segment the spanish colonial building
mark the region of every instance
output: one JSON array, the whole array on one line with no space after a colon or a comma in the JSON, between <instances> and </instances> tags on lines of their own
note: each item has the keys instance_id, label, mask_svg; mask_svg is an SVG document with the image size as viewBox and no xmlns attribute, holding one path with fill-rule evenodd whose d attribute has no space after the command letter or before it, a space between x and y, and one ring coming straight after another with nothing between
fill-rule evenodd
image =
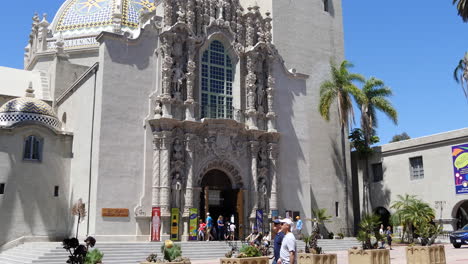
<instances>
[{"instance_id":1,"label":"spanish colonial building","mask_svg":"<svg viewBox=\"0 0 468 264\"><path fill-rule=\"evenodd\" d=\"M195 208L202 219L209 211L214 218L221 214L239 226L239 236L246 234L258 223L256 212L262 210L264 224L273 217L299 214L303 218L312 218L312 209L326 208L334 220L327 225L328 231L349 233L354 221L349 155L343 160L340 127L334 110L332 120L327 123L318 114L319 86L329 75L330 60L340 61L344 58L341 5L341 0L303 0L289 1L267 0L66 0L50 23L45 15L34 15L24 58L24 70L1 68L0 103L0 184L0 246L31 237L62 238L76 230L77 219L71 215L70 208L81 198L88 214L80 224L80 235L92 234L101 240L151 240L151 219L153 208L159 208L161 216L161 239L170 238L173 208L179 208L179 240L189 239L190 209Z\"/></svg>"}]
</instances>

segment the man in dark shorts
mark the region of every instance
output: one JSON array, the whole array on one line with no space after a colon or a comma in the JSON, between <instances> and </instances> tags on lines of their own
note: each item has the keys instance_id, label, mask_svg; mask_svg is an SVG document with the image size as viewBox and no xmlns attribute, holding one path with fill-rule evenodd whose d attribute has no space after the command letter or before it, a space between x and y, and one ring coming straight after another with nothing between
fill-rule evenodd
<instances>
[{"instance_id":1,"label":"man in dark shorts","mask_svg":"<svg viewBox=\"0 0 468 264\"><path fill-rule=\"evenodd\" d=\"M387 226L387 231L386 229L385 233L387 240L387 242L390 248L391 251L392 249L392 231L390 226Z\"/></svg>"},{"instance_id":2,"label":"man in dark shorts","mask_svg":"<svg viewBox=\"0 0 468 264\"><path fill-rule=\"evenodd\" d=\"M278 219L274 219L276 220L273 220L274 225L273 230L276 234L273 245L274 245L274 258L272 264L277 264L277 262L280 256L280 251L284 235L284 234L281 230L281 224L279 220Z\"/></svg>"}]
</instances>

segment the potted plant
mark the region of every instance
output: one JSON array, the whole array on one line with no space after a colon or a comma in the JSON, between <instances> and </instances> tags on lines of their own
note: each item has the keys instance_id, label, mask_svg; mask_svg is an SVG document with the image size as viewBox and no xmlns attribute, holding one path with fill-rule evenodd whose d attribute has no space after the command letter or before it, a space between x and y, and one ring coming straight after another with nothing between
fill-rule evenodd
<instances>
[{"instance_id":1,"label":"potted plant","mask_svg":"<svg viewBox=\"0 0 468 264\"><path fill-rule=\"evenodd\" d=\"M180 246L175 244L170 240L166 240L164 244L161 247L161 252L163 255L163 259L159 259L157 258L157 254L150 254L147 258L145 262L141 262L141 264L156 263L166 263L168 262L176 264L191 264L190 259L182 257L182 252Z\"/></svg>"},{"instance_id":2,"label":"potted plant","mask_svg":"<svg viewBox=\"0 0 468 264\"><path fill-rule=\"evenodd\" d=\"M220 260L220 264L269 264L269 257L267 256L262 256L262 254L258 248L252 245L245 245L240 248L238 255L233 255L233 257L231 258L221 258Z\"/></svg>"},{"instance_id":3,"label":"potted plant","mask_svg":"<svg viewBox=\"0 0 468 264\"><path fill-rule=\"evenodd\" d=\"M390 264L390 251L387 249L376 249L378 242L382 239L378 231L378 228L380 224L380 217L374 214L370 214L363 217L359 225L360 229L358 233L357 239L362 242L362 249L353 248L348 250L348 258L349 264Z\"/></svg>"},{"instance_id":4,"label":"potted plant","mask_svg":"<svg viewBox=\"0 0 468 264\"><path fill-rule=\"evenodd\" d=\"M321 248L317 246L317 241L319 230L318 225L318 221L313 222L312 235L308 236L304 236L303 239L306 245L305 248L305 253L298 253L298 264L337 264L337 254L322 254Z\"/></svg>"},{"instance_id":5,"label":"potted plant","mask_svg":"<svg viewBox=\"0 0 468 264\"><path fill-rule=\"evenodd\" d=\"M98 264L102 263L102 261L104 254L97 249L93 249L86 254L85 261L84 263L87 264Z\"/></svg>"}]
</instances>

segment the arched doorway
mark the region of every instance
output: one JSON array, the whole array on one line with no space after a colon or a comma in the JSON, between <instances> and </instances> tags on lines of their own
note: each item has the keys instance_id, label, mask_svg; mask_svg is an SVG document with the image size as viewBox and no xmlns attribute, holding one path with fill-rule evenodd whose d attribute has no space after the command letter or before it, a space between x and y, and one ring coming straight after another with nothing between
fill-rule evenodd
<instances>
[{"instance_id":1,"label":"arched doorway","mask_svg":"<svg viewBox=\"0 0 468 264\"><path fill-rule=\"evenodd\" d=\"M203 177L201 182L200 205L199 204L200 214L205 220L207 212L209 212L216 226L216 222L219 216L223 216L225 223L234 221L236 227L236 238L238 237L237 233L243 217L239 213L239 204L241 204L242 194L239 189L234 189L231 181L228 175L224 172L218 169L214 169L207 172Z\"/></svg>"},{"instance_id":2,"label":"arched doorway","mask_svg":"<svg viewBox=\"0 0 468 264\"><path fill-rule=\"evenodd\" d=\"M456 220L456 230L457 230L468 224L468 200L465 200L455 206L454 210L456 210L455 216Z\"/></svg>"},{"instance_id":3,"label":"arched doorway","mask_svg":"<svg viewBox=\"0 0 468 264\"><path fill-rule=\"evenodd\" d=\"M382 207L377 207L374 211L375 214L380 216L380 220L381 222L384 226L384 231L387 226L390 226L390 218L391 214L390 213L386 208Z\"/></svg>"}]
</instances>

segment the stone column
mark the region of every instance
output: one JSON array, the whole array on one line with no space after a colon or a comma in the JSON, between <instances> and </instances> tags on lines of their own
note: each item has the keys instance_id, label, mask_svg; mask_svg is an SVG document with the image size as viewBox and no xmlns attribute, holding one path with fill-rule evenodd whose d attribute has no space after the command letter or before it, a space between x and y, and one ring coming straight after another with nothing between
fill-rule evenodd
<instances>
[{"instance_id":1,"label":"stone column","mask_svg":"<svg viewBox=\"0 0 468 264\"><path fill-rule=\"evenodd\" d=\"M252 210L250 216L251 222L256 216L256 211L258 208L258 196L256 192L257 192L258 188L258 174L257 165L259 146L259 142L255 141L251 141L250 143L251 155L251 171L253 184L250 190L251 194L252 199L253 197L253 203Z\"/></svg>"},{"instance_id":2,"label":"stone column","mask_svg":"<svg viewBox=\"0 0 468 264\"><path fill-rule=\"evenodd\" d=\"M172 103L171 92L171 83L172 73L173 69L172 69L174 61L172 57L172 53L173 35L166 33L161 38L162 46L161 48L163 53L162 72L162 94L160 97L160 101L162 105L162 111L163 117L168 118L172 118L172 111L171 107Z\"/></svg>"},{"instance_id":3,"label":"stone column","mask_svg":"<svg viewBox=\"0 0 468 264\"><path fill-rule=\"evenodd\" d=\"M184 103L186 107L186 115L185 119L191 121L195 121L195 111L194 113L195 108L194 91L196 76L195 72L196 70L196 65L195 58L196 52L195 41L192 37L187 40L187 45L189 46L188 50L188 57L187 72L186 76L187 80L187 99Z\"/></svg>"},{"instance_id":4,"label":"stone column","mask_svg":"<svg viewBox=\"0 0 468 264\"><path fill-rule=\"evenodd\" d=\"M171 26L174 24L173 17L173 1L171 0L164 0L164 22L165 26Z\"/></svg>"},{"instance_id":5,"label":"stone column","mask_svg":"<svg viewBox=\"0 0 468 264\"><path fill-rule=\"evenodd\" d=\"M272 211L274 210L278 210L278 177L277 173L278 151L278 145L275 143L270 143L268 146L268 151L270 163L270 167L271 187L271 193L269 203L269 209L270 207L269 215L270 220L272 217Z\"/></svg>"},{"instance_id":6,"label":"stone column","mask_svg":"<svg viewBox=\"0 0 468 264\"><path fill-rule=\"evenodd\" d=\"M251 52L247 54L247 75L246 79L247 101L247 105L246 114L248 118L247 126L248 125L250 129L258 129L257 122L257 112L255 108L256 94L256 83L257 77L255 73L255 69L256 59L258 58L258 54L255 52Z\"/></svg>"},{"instance_id":7,"label":"stone column","mask_svg":"<svg viewBox=\"0 0 468 264\"><path fill-rule=\"evenodd\" d=\"M155 207L159 207L160 205L160 155L161 141L159 138L155 137L153 141L153 162L152 183L152 206Z\"/></svg>"},{"instance_id":8,"label":"stone column","mask_svg":"<svg viewBox=\"0 0 468 264\"><path fill-rule=\"evenodd\" d=\"M170 155L171 147L173 139L172 140L171 132L166 131L161 133L160 138L161 142L160 157L160 195L161 217L162 222L161 239L163 241L170 238L170 223L171 211L170 204L171 194L171 190L170 163Z\"/></svg>"},{"instance_id":9,"label":"stone column","mask_svg":"<svg viewBox=\"0 0 468 264\"><path fill-rule=\"evenodd\" d=\"M275 112L274 106L275 84L275 79L274 81L272 66L274 62L274 57L270 55L267 59L268 61L268 78L267 99L267 105L268 111L266 116L268 121L267 122L267 131L270 132L277 132L276 127L276 118L277 116Z\"/></svg>"},{"instance_id":10,"label":"stone column","mask_svg":"<svg viewBox=\"0 0 468 264\"><path fill-rule=\"evenodd\" d=\"M185 203L183 214L184 232L182 238L183 241L188 241L189 237L190 215L190 208L193 208L193 178L194 170L193 166L194 162L193 161L194 157L195 145L195 136L192 134L186 134L186 149L187 157L186 162L187 174L186 181L185 200L184 205Z\"/></svg>"}]
</instances>

